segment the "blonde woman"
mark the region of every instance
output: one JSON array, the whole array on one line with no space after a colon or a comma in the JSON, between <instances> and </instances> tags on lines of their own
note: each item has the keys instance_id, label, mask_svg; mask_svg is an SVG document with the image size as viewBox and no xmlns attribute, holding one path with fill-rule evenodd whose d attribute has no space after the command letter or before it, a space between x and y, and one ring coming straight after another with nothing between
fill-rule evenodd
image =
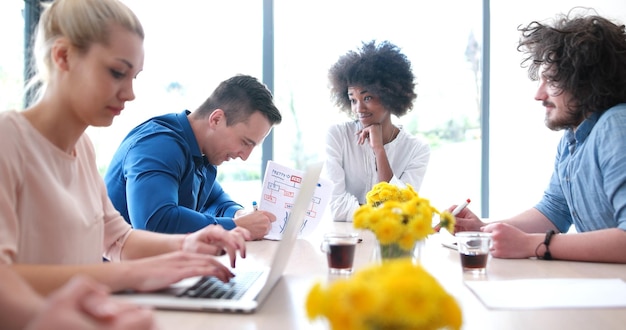
<instances>
[{"instance_id":1,"label":"blonde woman","mask_svg":"<svg viewBox=\"0 0 626 330\"><path fill-rule=\"evenodd\" d=\"M140 291L160 289L189 276L212 275L227 282L233 275L229 269L211 255L227 253L234 268L237 255L245 258L245 240L250 238L246 229L227 231L219 226L213 226L185 235L168 235L131 229L110 202L102 179L96 166L93 146L85 132L87 126L109 126L122 111L126 103L134 99L133 81L142 69L144 58L142 26L132 11L118 0L56 0L44 9L38 28L35 49L37 68L36 81L41 83L37 101L23 112L8 111L0 114L0 224L0 263L8 265L40 293L46 294L60 287L76 274L84 274L106 285L113 291L129 289ZM103 255L113 262L101 263Z\"/></svg>"}]
</instances>

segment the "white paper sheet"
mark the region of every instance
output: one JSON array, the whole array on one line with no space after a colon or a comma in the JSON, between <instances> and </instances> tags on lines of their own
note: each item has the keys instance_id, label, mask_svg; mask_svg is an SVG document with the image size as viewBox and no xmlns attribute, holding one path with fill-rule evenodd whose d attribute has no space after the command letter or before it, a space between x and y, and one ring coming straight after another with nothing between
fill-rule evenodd
<instances>
[{"instance_id":1,"label":"white paper sheet","mask_svg":"<svg viewBox=\"0 0 626 330\"><path fill-rule=\"evenodd\" d=\"M272 213L276 216L276 220L272 225L270 232L264 238L274 240L280 239L299 189L304 172L284 166L272 161L268 161L263 182L262 197L259 205L259 209L268 211ZM318 185L315 190L314 196L307 211L304 223L299 234L301 236L305 236L313 232L321 220L331 197L333 186L331 181L321 177L318 181Z\"/></svg>"},{"instance_id":2,"label":"white paper sheet","mask_svg":"<svg viewBox=\"0 0 626 330\"><path fill-rule=\"evenodd\" d=\"M557 278L550 279L532 279L487 281L466 281L465 283L483 303L488 309L536 309L559 308L599 308L626 307L626 283L621 279Z\"/></svg>"}]
</instances>

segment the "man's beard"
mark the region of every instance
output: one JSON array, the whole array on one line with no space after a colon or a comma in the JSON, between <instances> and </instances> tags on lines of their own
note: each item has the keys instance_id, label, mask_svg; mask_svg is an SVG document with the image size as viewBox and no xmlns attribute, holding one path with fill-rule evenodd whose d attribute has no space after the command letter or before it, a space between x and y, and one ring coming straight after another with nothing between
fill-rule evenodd
<instances>
[{"instance_id":1,"label":"man's beard","mask_svg":"<svg viewBox=\"0 0 626 330\"><path fill-rule=\"evenodd\" d=\"M579 115L571 112L567 112L564 116L560 116L556 118L550 118L548 114L546 114L544 122L547 127L551 130L556 131L572 128L576 128L582 121Z\"/></svg>"}]
</instances>

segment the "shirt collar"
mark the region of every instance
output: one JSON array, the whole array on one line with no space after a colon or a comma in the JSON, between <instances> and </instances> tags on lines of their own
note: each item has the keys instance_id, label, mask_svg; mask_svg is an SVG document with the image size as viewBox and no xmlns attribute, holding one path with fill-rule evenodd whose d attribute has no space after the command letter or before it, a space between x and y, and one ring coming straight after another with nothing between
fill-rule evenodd
<instances>
[{"instance_id":1,"label":"shirt collar","mask_svg":"<svg viewBox=\"0 0 626 330\"><path fill-rule=\"evenodd\" d=\"M197 140L187 116L192 113L188 110L184 110L184 111L176 115L176 118L183 129L185 139L189 146L196 165L209 165L208 160L202 153L199 147Z\"/></svg>"},{"instance_id":2,"label":"shirt collar","mask_svg":"<svg viewBox=\"0 0 626 330\"><path fill-rule=\"evenodd\" d=\"M591 132L593 128L597 122L601 114L594 112L580 124L578 126L575 131L571 128L566 131L565 135L568 142L568 147L570 151L570 154L574 152L576 146L582 144Z\"/></svg>"}]
</instances>

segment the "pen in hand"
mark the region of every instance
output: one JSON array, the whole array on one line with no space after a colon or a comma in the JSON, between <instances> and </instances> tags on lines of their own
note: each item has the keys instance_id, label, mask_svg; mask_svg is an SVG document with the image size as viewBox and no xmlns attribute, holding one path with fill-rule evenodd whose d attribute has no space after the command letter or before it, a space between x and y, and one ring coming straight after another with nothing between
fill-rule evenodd
<instances>
[{"instance_id":1,"label":"pen in hand","mask_svg":"<svg viewBox=\"0 0 626 330\"><path fill-rule=\"evenodd\" d=\"M451 213L454 216L458 215L462 210L466 208L471 201L468 197L462 204L461 204L456 207Z\"/></svg>"},{"instance_id":2,"label":"pen in hand","mask_svg":"<svg viewBox=\"0 0 626 330\"><path fill-rule=\"evenodd\" d=\"M471 201L468 197L463 203L459 205L451 212L452 216L454 216L458 215L461 211L467 207L467 206ZM438 223L433 229L434 231L439 232L441 228L442 223Z\"/></svg>"}]
</instances>

